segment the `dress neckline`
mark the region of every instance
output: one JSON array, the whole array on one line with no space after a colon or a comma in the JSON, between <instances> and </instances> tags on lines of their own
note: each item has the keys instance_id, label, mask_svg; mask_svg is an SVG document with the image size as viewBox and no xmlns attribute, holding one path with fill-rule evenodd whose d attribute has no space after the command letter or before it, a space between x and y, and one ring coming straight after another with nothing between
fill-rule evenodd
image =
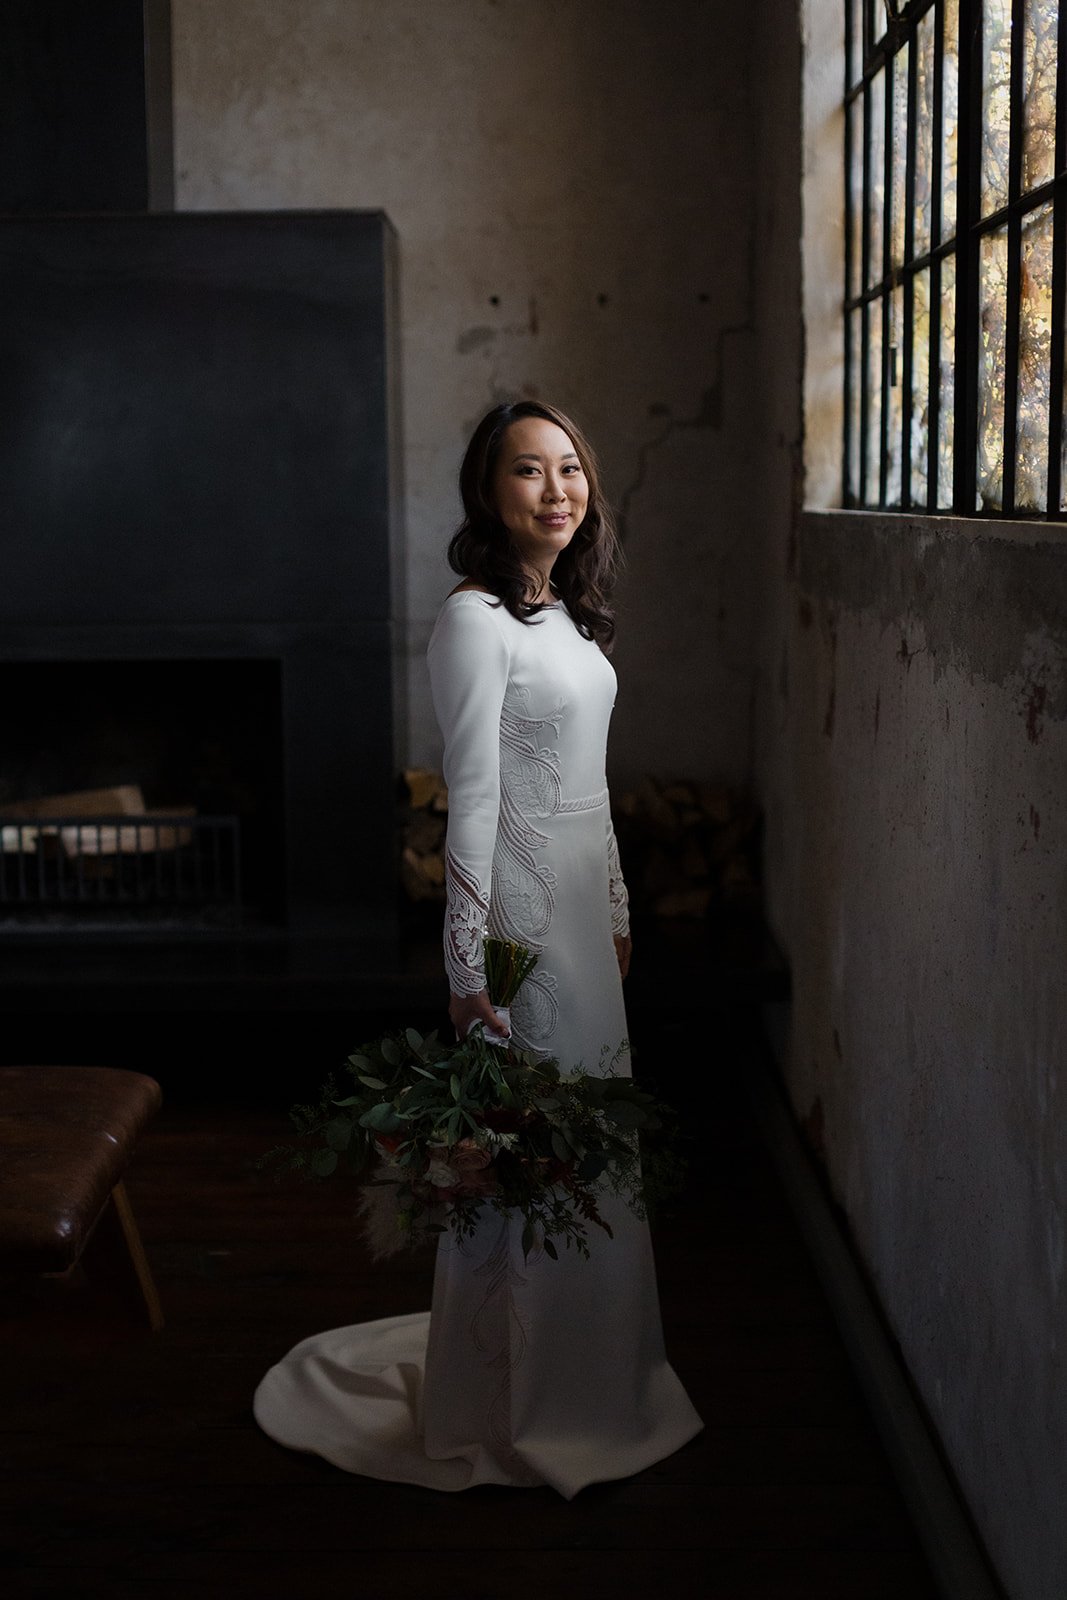
<instances>
[{"instance_id":1,"label":"dress neckline","mask_svg":"<svg viewBox=\"0 0 1067 1600\"><path fill-rule=\"evenodd\" d=\"M491 591L476 589L457 589L449 593L445 598L447 600L467 595L473 595L485 600L499 600ZM537 610L562 609L564 605L562 598L551 602L543 602L536 605Z\"/></svg>"}]
</instances>

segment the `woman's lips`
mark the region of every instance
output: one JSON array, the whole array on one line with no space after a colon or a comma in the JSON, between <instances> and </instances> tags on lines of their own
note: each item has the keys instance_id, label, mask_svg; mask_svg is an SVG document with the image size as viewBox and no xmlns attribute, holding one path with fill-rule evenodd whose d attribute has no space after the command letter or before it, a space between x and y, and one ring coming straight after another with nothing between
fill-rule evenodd
<instances>
[{"instance_id":1,"label":"woman's lips","mask_svg":"<svg viewBox=\"0 0 1067 1600\"><path fill-rule=\"evenodd\" d=\"M537 519L546 525L552 527L560 527L564 525L568 519L570 513L553 513L551 514L540 514Z\"/></svg>"}]
</instances>

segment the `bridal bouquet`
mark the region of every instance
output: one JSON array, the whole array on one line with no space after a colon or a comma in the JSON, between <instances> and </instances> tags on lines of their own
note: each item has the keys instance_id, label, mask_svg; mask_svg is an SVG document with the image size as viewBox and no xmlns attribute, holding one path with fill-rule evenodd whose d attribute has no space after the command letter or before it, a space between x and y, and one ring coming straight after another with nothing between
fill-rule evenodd
<instances>
[{"instance_id":1,"label":"bridal bouquet","mask_svg":"<svg viewBox=\"0 0 1067 1600\"><path fill-rule=\"evenodd\" d=\"M651 1190L669 1187L677 1161L665 1151L639 1154L638 1135L661 1131L670 1112L629 1078L611 1074L625 1043L606 1065L607 1076L562 1071L557 1060L540 1058L508 1041L490 1043L479 1024L459 1043L447 1044L408 1028L363 1045L346 1059L347 1085L329 1079L317 1104L293 1107L289 1114L300 1135L301 1144L269 1150L259 1163L323 1178L346 1171L359 1182L362 1228L374 1254L381 1258L450 1228L459 1239L472 1234L485 1209L521 1214L524 1256L539 1245L552 1260L558 1259L558 1241L588 1257L588 1225L612 1234L597 1205L605 1187L643 1217ZM507 1007L536 960L521 945L486 939L487 984L493 1005Z\"/></svg>"}]
</instances>

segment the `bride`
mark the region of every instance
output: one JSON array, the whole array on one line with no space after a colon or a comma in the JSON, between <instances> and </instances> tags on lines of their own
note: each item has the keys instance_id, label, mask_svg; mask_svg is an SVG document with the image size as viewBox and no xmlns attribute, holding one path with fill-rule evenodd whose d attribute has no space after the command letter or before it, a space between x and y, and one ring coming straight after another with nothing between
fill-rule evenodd
<instances>
[{"instance_id":1,"label":"bride","mask_svg":"<svg viewBox=\"0 0 1067 1600\"><path fill-rule=\"evenodd\" d=\"M441 606L428 651L433 701L445 743L444 771L449 793L444 958L451 994L449 1014L459 1038L479 1022L490 1037L503 1034L485 988L483 934L518 940L539 958L510 1009L511 1035L523 1047L557 1058L564 1070L630 1073L622 986L631 955L628 910L604 779L606 743L617 680L606 654L615 633L609 598L617 560L615 533L590 447L575 424L548 404L525 401L494 407L474 430L459 475L465 518L448 551L461 580ZM348 1471L451 1491L478 1484L551 1485L569 1499L588 1483L629 1476L678 1449L703 1426L664 1352L648 1225L607 1193L599 1205L613 1236L596 1235L587 1260L568 1250L555 1262L537 1248L523 1259L519 1224L490 1210L472 1239L440 1238L430 1312L335 1329L303 1340L266 1374L255 1394L255 1416L267 1433L289 1447L316 1452Z\"/></svg>"}]
</instances>

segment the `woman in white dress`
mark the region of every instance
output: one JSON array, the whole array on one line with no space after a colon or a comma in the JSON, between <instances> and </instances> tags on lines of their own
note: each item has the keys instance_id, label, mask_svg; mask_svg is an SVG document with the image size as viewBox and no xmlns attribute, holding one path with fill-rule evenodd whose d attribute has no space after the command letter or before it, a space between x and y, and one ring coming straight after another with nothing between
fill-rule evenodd
<instances>
[{"instance_id":1,"label":"woman in white dress","mask_svg":"<svg viewBox=\"0 0 1067 1600\"><path fill-rule=\"evenodd\" d=\"M460 1038L477 1021L492 1035L500 1026L485 989L483 934L518 939L539 957L511 1009L515 1042L558 1059L564 1069L630 1072L621 982L631 958L627 902L613 833L605 776L605 750L617 679L604 651L615 632L608 601L616 563L615 535L589 446L573 423L549 405L521 402L494 408L475 430L460 473L466 518L449 549L450 562L463 579L442 605L428 650L434 704L445 742L444 771L449 790L444 945L452 1021ZM473 1237L460 1243L447 1233L438 1245L431 1312L337 1329L305 1339L265 1376L254 1398L257 1421L279 1443L319 1453L349 1471L453 1491L477 1484L551 1485L569 1499L588 1483L628 1476L678 1449L703 1426L665 1356L648 1226L608 1194L600 1205L614 1237L594 1231L589 1260L565 1250L555 1262L537 1248L524 1260L518 1223L490 1211Z\"/></svg>"}]
</instances>

